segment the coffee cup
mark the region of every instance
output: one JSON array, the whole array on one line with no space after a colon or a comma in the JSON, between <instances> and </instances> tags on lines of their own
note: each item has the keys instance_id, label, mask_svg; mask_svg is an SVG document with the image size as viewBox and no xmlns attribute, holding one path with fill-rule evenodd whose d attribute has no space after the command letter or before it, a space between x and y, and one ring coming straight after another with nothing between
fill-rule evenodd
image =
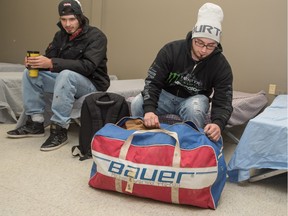
<instances>
[{"instance_id":1,"label":"coffee cup","mask_svg":"<svg viewBox=\"0 0 288 216\"><path fill-rule=\"evenodd\" d=\"M31 77L38 77L38 74L39 70L35 68L30 68L32 67L28 65L29 75ZM40 55L40 52L38 51L27 51L27 57L36 57Z\"/></svg>"}]
</instances>

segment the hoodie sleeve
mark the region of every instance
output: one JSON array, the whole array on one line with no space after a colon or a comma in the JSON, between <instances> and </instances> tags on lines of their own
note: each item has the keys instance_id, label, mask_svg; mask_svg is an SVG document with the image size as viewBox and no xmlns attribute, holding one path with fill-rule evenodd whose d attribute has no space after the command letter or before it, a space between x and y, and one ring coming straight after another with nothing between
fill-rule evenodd
<instances>
[{"instance_id":1,"label":"hoodie sleeve","mask_svg":"<svg viewBox=\"0 0 288 216\"><path fill-rule=\"evenodd\" d=\"M157 104L158 102L159 96L165 84L167 77L169 73L169 67L171 64L169 58L167 45L166 45L159 51L154 61L150 67L148 71L148 75L145 81L145 86L143 91L142 92L144 103L143 107L145 113L149 112L153 112L155 113L158 106Z\"/></svg>"},{"instance_id":2,"label":"hoodie sleeve","mask_svg":"<svg viewBox=\"0 0 288 216\"><path fill-rule=\"evenodd\" d=\"M222 131L223 131L232 113L233 109L232 105L233 91L232 85L233 79L232 70L229 64L223 55L222 56L223 60L221 60L222 62L217 69L219 71L216 78L214 82L214 93L212 99L211 117L211 121L219 126Z\"/></svg>"}]
</instances>

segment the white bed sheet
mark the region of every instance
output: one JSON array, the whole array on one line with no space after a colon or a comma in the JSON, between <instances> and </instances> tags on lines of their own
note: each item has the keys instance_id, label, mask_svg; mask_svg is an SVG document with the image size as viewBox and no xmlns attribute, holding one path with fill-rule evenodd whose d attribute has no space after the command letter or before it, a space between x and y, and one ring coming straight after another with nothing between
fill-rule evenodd
<instances>
[{"instance_id":1,"label":"white bed sheet","mask_svg":"<svg viewBox=\"0 0 288 216\"><path fill-rule=\"evenodd\" d=\"M23 72L25 68L26 67L22 64L20 64L8 63L0 62L0 72Z\"/></svg>"},{"instance_id":2,"label":"white bed sheet","mask_svg":"<svg viewBox=\"0 0 288 216\"><path fill-rule=\"evenodd\" d=\"M0 123L14 123L17 121L17 117L19 117L23 109L22 98L22 86L21 82L22 78L22 72L0 72Z\"/></svg>"},{"instance_id":3,"label":"white bed sheet","mask_svg":"<svg viewBox=\"0 0 288 216\"><path fill-rule=\"evenodd\" d=\"M251 169L264 169L287 170L288 166L287 147L288 126L287 109L287 95L279 95L274 100L271 105L266 108L262 113L249 121L245 129L228 165L228 173L230 181L235 182L239 182L247 180L251 177L250 172Z\"/></svg>"},{"instance_id":4,"label":"white bed sheet","mask_svg":"<svg viewBox=\"0 0 288 216\"><path fill-rule=\"evenodd\" d=\"M22 64L8 63L4 62L0 62L0 123L15 123L20 115L22 111L22 90L21 83L22 73L26 67Z\"/></svg>"}]
</instances>

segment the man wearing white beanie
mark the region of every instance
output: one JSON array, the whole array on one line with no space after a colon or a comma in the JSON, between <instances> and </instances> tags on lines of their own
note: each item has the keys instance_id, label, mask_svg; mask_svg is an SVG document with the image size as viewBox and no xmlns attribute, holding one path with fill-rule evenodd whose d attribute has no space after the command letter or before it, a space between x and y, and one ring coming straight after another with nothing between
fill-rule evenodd
<instances>
[{"instance_id":1,"label":"man wearing white beanie","mask_svg":"<svg viewBox=\"0 0 288 216\"><path fill-rule=\"evenodd\" d=\"M187 35L186 39L171 42L165 45L159 52L156 58L148 70L148 75L145 81L145 87L141 94L135 97L131 105L131 111L133 116L144 116L144 123L146 127L155 128L160 128L159 115L170 114L175 114L181 117L183 121L190 120L194 122L198 127L203 128L208 137L213 141L217 141L221 136L221 131L223 131L230 117L233 110L232 105L232 85L233 79L232 70L227 60L222 53L222 47L220 43L222 28L221 24L224 16L220 6L210 3L206 3L199 9L197 22L193 29ZM209 122L205 121L210 107L211 101L211 114Z\"/></svg>"}]
</instances>

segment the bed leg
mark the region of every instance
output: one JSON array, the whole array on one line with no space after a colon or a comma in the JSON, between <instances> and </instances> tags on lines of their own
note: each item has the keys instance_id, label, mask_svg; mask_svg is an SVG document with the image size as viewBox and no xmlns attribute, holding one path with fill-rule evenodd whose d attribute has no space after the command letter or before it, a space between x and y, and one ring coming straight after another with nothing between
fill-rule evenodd
<instances>
[{"instance_id":1,"label":"bed leg","mask_svg":"<svg viewBox=\"0 0 288 216\"><path fill-rule=\"evenodd\" d=\"M239 139L229 131L226 129L224 131L227 136L230 137L237 145L239 143Z\"/></svg>"},{"instance_id":2,"label":"bed leg","mask_svg":"<svg viewBox=\"0 0 288 216\"><path fill-rule=\"evenodd\" d=\"M271 170L257 175L255 175L249 178L251 179L247 180L250 182L254 182L264 179L277 175L287 172L287 170Z\"/></svg>"}]
</instances>

